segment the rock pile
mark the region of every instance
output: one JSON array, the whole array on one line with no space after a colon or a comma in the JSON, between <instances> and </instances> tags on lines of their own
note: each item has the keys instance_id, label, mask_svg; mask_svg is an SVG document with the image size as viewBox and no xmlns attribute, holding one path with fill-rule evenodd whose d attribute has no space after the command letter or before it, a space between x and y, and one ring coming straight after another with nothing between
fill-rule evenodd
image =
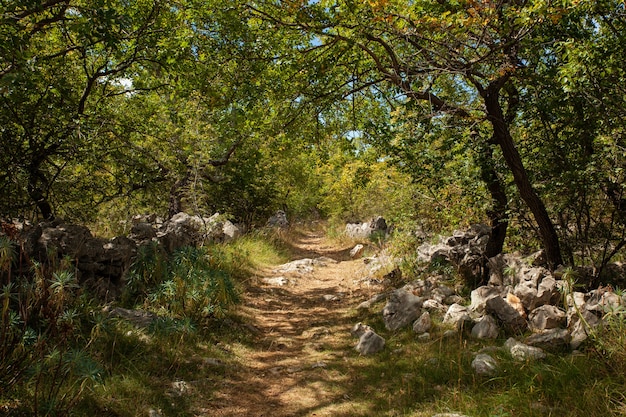
<instances>
[{"instance_id":1,"label":"rock pile","mask_svg":"<svg viewBox=\"0 0 626 417\"><path fill-rule=\"evenodd\" d=\"M347 237L357 240L367 240L380 233L383 237L389 232L389 228L384 217L378 216L369 221L362 223L350 223L346 224L345 233Z\"/></svg>"},{"instance_id":2,"label":"rock pile","mask_svg":"<svg viewBox=\"0 0 626 417\"><path fill-rule=\"evenodd\" d=\"M557 352L577 349L602 322L607 313L621 312L626 315L626 295L619 296L609 288L600 288L586 293L574 291L563 269L553 273L538 265L536 256L524 260L520 257L500 255L488 260L490 275L489 283L472 290L469 301L460 297L455 289L444 283L446 277L437 275L411 282L388 294L376 296L358 308L368 308L383 297L389 300L382 310L383 320L388 331L411 326L421 340L429 340L429 333L434 318L454 327L460 336L480 339L495 339L502 336L510 337L503 348L510 353L512 357L520 360L539 359L545 356L545 351ZM423 262L439 265L449 263L458 268L475 263L483 255L489 231L487 225L472 226L467 232L455 232L453 236L442 239L436 245L424 244L419 248L418 255ZM475 365L476 372L489 374L496 363L484 356L477 357Z\"/></svg>"},{"instance_id":3,"label":"rock pile","mask_svg":"<svg viewBox=\"0 0 626 417\"><path fill-rule=\"evenodd\" d=\"M41 223L24 229L19 238L25 254L28 258L43 262L48 261L52 258L58 259L69 258L75 266L80 281L89 285L106 298L116 297L119 293L123 278L133 261L140 246L155 242L169 254L182 246L195 245L209 241L224 242L241 236L241 230L228 220L223 220L219 214L204 218L183 213L178 213L166 222L161 222L154 216L135 216L129 236L120 236L110 239L96 238L87 227L66 222L61 219Z\"/></svg>"}]
</instances>

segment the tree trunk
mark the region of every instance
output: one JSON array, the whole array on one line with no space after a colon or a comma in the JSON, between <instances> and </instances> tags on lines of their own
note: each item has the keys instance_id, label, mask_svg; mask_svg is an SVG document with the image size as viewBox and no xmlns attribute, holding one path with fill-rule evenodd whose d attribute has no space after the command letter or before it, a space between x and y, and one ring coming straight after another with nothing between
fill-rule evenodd
<instances>
[{"instance_id":1,"label":"tree trunk","mask_svg":"<svg viewBox=\"0 0 626 417\"><path fill-rule=\"evenodd\" d=\"M28 194L33 203L34 203L41 214L44 220L54 220L54 214L51 205L40 186L40 181L44 182L45 178L41 172L36 168L31 167L29 173L28 188Z\"/></svg>"},{"instance_id":2,"label":"tree trunk","mask_svg":"<svg viewBox=\"0 0 626 417\"><path fill-rule=\"evenodd\" d=\"M483 145L479 145L479 156L478 163L481 173L481 178L486 185L491 197L493 207L486 212L490 220L491 234L486 248L485 255L487 259L496 256L502 252L509 222L507 217L508 201L504 186L501 181L494 168L492 143L488 143ZM477 137L476 144L481 142Z\"/></svg>"},{"instance_id":3,"label":"tree trunk","mask_svg":"<svg viewBox=\"0 0 626 417\"><path fill-rule=\"evenodd\" d=\"M493 139L500 147L507 165L511 171L516 185L524 202L530 210L538 226L540 235L545 252L549 268L553 270L563 263L561 255L558 236L543 202L534 190L523 165L521 157L515 145L508 126L504 118L502 108L499 102L499 93L495 92L488 92L483 96L485 103L488 119L493 128Z\"/></svg>"},{"instance_id":4,"label":"tree trunk","mask_svg":"<svg viewBox=\"0 0 626 417\"><path fill-rule=\"evenodd\" d=\"M170 189L169 198L168 209L168 213L167 220L171 219L175 215L183 210L183 203L182 201L185 195L186 189L189 183L189 173L186 173L184 177L179 179L174 183Z\"/></svg>"}]
</instances>

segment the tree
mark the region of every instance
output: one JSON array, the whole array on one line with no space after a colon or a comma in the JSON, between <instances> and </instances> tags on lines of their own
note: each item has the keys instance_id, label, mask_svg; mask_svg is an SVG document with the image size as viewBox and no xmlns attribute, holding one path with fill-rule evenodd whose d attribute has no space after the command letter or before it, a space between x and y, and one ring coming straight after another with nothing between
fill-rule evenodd
<instances>
[{"instance_id":1,"label":"tree","mask_svg":"<svg viewBox=\"0 0 626 417\"><path fill-rule=\"evenodd\" d=\"M128 92L123 82L140 69L162 65L166 57L157 49L158 40L164 37L163 18L173 10L165 1L131 3L101 0L51 0L35 7L29 1L18 1L2 6L2 46L9 46L0 50L0 122L3 126L1 150L3 170L0 174L0 190L12 198L1 208L4 214L13 215L26 212L33 204L44 219L54 217L53 202L55 198L63 202L63 194L55 192L65 172L96 148L104 149L102 142L110 139L110 135L99 133L107 103L112 99Z\"/></svg>"},{"instance_id":2,"label":"tree","mask_svg":"<svg viewBox=\"0 0 626 417\"><path fill-rule=\"evenodd\" d=\"M544 203L534 188L512 135L511 125L517 115L519 91L527 80L521 76L527 54L532 54L533 37L544 22L567 11L544 2L524 2L512 1L490 2L465 1L459 2L428 1L408 3L404 2L376 1L360 4L348 1L318 2L286 2L287 7L271 2L256 2L251 5L261 19L284 30L305 33L313 40L310 50L324 50L323 54L332 58L324 62L334 67L355 68L348 83L340 85L341 91L334 94L347 96L358 91L377 89L386 91L388 96L399 94L408 102L422 102L422 112L436 123L454 123L474 127L472 136L481 152L480 167L494 202L491 217L493 232L490 247L491 256L501 251L507 226L506 201L502 182L494 170L493 154L497 145L523 201L532 212L550 267L554 268L562 263L558 236Z\"/></svg>"},{"instance_id":3,"label":"tree","mask_svg":"<svg viewBox=\"0 0 626 417\"><path fill-rule=\"evenodd\" d=\"M625 162L622 151L624 144L624 97L623 80L626 75L623 64L626 18L622 1L602 1L582 4L566 16L542 27L542 53L538 53L527 62L528 78L533 81L522 92L520 112L517 129L521 147L544 157L537 161L529 161L537 182L543 185L544 193L552 203L552 208L559 225L564 256L570 264L581 263L594 266L594 284L598 283L607 263L626 245L624 217L624 173Z\"/></svg>"}]
</instances>

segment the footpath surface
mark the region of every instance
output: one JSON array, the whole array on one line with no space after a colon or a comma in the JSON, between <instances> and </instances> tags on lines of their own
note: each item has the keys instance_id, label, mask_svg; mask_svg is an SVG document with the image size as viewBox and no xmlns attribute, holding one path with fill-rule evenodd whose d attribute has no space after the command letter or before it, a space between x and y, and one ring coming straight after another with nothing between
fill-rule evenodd
<instances>
[{"instance_id":1,"label":"footpath surface","mask_svg":"<svg viewBox=\"0 0 626 417\"><path fill-rule=\"evenodd\" d=\"M244 297L243 316L255 338L248 346L230 346L232 355L237 358L239 365L227 373L202 411L203 416L240 416L259 417L352 415L350 401L345 389L350 384L349 377L332 365L344 361L356 342L349 332L354 323L349 310L367 298L371 290L362 285L362 278L368 275L362 259L351 260L349 252L351 248L330 244L321 233L305 232L292 240L294 263L258 272L257 284L248 289Z\"/></svg>"}]
</instances>

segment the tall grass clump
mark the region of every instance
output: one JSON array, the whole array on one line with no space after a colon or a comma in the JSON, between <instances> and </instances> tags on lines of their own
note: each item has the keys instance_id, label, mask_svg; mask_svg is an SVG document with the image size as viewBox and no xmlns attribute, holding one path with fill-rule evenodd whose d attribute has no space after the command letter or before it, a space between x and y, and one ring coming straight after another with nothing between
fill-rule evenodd
<instances>
[{"instance_id":1,"label":"tall grass clump","mask_svg":"<svg viewBox=\"0 0 626 417\"><path fill-rule=\"evenodd\" d=\"M71 260L65 259L60 262L53 256L42 262L21 260L30 265L30 269L24 267L14 268L18 260L16 245L6 237L0 236L0 275L2 286L0 297L0 405L18 415L49 416L67 416L82 395L101 380L102 372L98 363L89 355L88 346L97 334L92 331L94 323L89 312L93 307L88 296L80 290ZM14 271L28 271L18 275Z\"/></svg>"},{"instance_id":2,"label":"tall grass clump","mask_svg":"<svg viewBox=\"0 0 626 417\"><path fill-rule=\"evenodd\" d=\"M223 317L230 306L236 304L239 298L233 275L237 274L236 261L233 256L219 247L181 247L169 256L163 252L157 245L142 248L130 270L123 299L129 304L140 305L161 315L176 318L191 318L195 320L211 317Z\"/></svg>"}]
</instances>

